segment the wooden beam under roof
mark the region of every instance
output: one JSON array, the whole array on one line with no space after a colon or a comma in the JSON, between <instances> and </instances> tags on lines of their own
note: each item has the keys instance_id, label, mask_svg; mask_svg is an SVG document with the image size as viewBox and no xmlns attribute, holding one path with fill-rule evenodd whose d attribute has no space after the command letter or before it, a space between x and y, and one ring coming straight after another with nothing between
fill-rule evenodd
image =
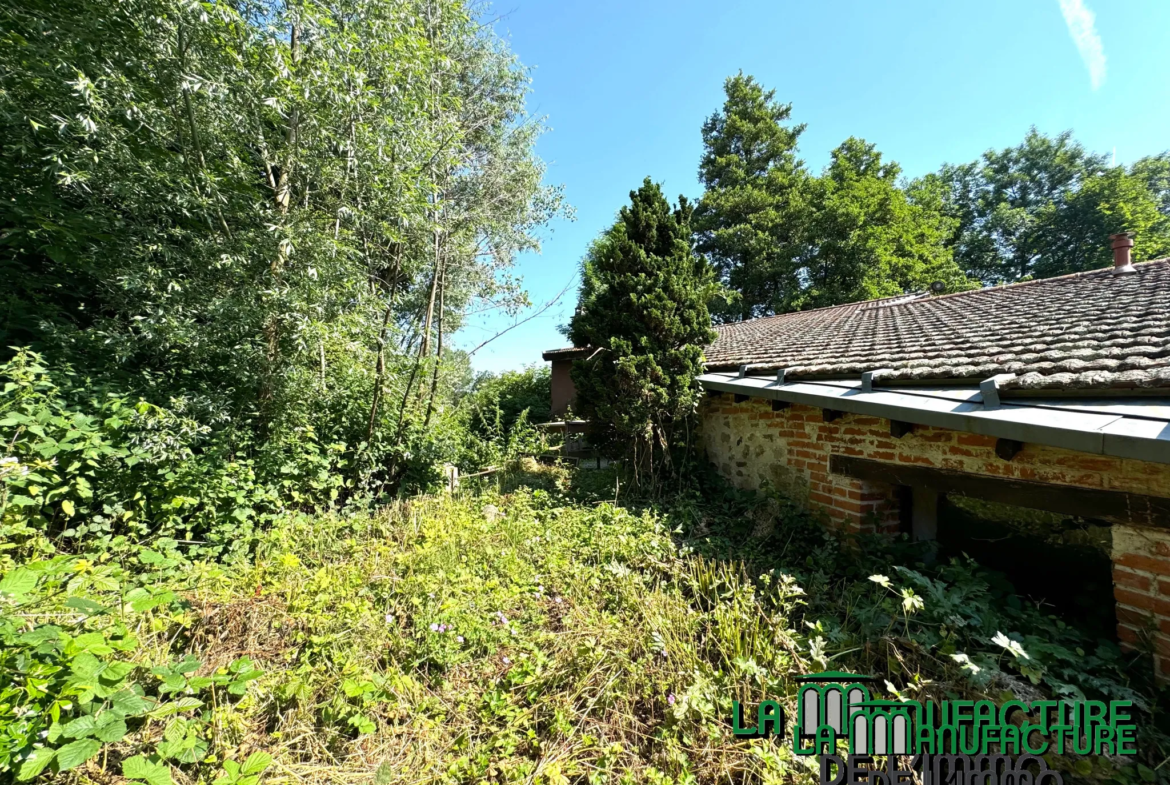
<instances>
[{"instance_id":1,"label":"wooden beam under roof","mask_svg":"<svg viewBox=\"0 0 1170 785\"><path fill-rule=\"evenodd\" d=\"M1170 498L1117 491L995 477L915 465L892 464L874 460L833 454L830 460L830 472L858 479L914 488L927 488L942 493L1086 518L1101 518L1109 521L1164 528L1170 528Z\"/></svg>"}]
</instances>

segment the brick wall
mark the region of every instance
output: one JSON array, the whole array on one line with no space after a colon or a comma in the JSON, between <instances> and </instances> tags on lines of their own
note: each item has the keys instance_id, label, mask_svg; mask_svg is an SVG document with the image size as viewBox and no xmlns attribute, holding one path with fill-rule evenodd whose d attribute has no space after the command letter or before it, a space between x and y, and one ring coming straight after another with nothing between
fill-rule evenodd
<instances>
[{"instance_id":1,"label":"brick wall","mask_svg":"<svg viewBox=\"0 0 1170 785\"><path fill-rule=\"evenodd\" d=\"M1118 634L1124 648L1153 648L1155 658L1155 666L1162 678L1170 678L1170 531L1117 525L1113 527L1113 572L1115 597L1117 602Z\"/></svg>"},{"instance_id":2,"label":"brick wall","mask_svg":"<svg viewBox=\"0 0 1170 785\"><path fill-rule=\"evenodd\" d=\"M700 440L710 460L738 487L757 489L766 483L826 514L831 522L849 531L896 531L900 517L894 488L829 473L829 456L839 454L895 463L914 464L983 475L1170 497L1170 466L1027 444L1009 463L994 453L995 438L921 425L900 438L891 437L888 419L847 414L832 422L823 422L821 409L795 405L774 413L768 400L753 398L738 404L728 395L706 397L701 408ZM1129 645L1152 645L1157 650L1160 671L1170 677L1170 530L1114 525L1112 551L1120 640Z\"/></svg>"}]
</instances>

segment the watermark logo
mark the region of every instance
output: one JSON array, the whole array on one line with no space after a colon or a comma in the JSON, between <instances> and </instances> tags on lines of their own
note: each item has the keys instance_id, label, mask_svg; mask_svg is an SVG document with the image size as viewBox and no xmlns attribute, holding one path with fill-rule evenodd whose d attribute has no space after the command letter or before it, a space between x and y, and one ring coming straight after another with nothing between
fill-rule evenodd
<instances>
[{"instance_id":1,"label":"watermark logo","mask_svg":"<svg viewBox=\"0 0 1170 785\"><path fill-rule=\"evenodd\" d=\"M993 701L945 700L940 703L877 699L872 690L873 677L841 672L822 672L798 678L797 715L793 728L793 751L800 756L819 756L822 785L848 785L879 780L892 785L909 779L918 771L924 785L959 784L1061 785L1061 773L1048 769L1042 756L1049 753L1087 755L1134 755L1137 750L1132 701L1010 701L998 706ZM782 704L769 700L750 708L733 703L733 732L740 737L784 736L786 724ZM895 756L913 756L910 770L895 769ZM885 769L872 769L874 754L888 757ZM849 757L840 756L842 744L848 747Z\"/></svg>"}]
</instances>

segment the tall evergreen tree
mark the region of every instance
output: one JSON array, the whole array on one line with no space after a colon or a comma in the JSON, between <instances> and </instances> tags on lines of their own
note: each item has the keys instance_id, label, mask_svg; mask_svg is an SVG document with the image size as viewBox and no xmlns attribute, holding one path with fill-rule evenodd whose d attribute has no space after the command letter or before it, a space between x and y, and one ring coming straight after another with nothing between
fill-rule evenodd
<instances>
[{"instance_id":1,"label":"tall evergreen tree","mask_svg":"<svg viewBox=\"0 0 1170 785\"><path fill-rule=\"evenodd\" d=\"M573 370L580 412L594 423L593 439L612 454L628 457L641 480L658 481L677 463L678 453L689 446L687 424L694 412L701 393L696 379L702 368L702 347L714 338L707 304L719 291L708 264L690 250L689 204L683 197L673 211L658 185L647 178L641 187L630 194L631 203L620 210L618 221L593 244L585 260L579 307L567 331L574 344L598 349L590 359L577 362Z\"/></svg>"},{"instance_id":2,"label":"tall evergreen tree","mask_svg":"<svg viewBox=\"0 0 1170 785\"><path fill-rule=\"evenodd\" d=\"M741 73L726 80L724 87L726 98L722 110L712 115L702 126L704 152L698 172L706 191L697 206L694 221L697 251L707 256L723 283L739 295L733 301L713 304L716 321L730 321L777 313L790 308L800 288L798 273L806 243L808 173L797 155L797 142L805 126L790 124L791 104L781 104L752 78Z\"/></svg>"}]
</instances>

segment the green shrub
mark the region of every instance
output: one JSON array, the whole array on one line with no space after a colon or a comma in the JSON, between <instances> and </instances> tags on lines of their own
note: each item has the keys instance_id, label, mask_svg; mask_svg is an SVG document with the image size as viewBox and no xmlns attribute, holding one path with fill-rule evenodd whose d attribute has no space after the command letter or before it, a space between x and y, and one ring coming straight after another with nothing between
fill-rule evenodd
<instances>
[{"instance_id":1,"label":"green shrub","mask_svg":"<svg viewBox=\"0 0 1170 785\"><path fill-rule=\"evenodd\" d=\"M189 621L191 608L178 595L187 568L179 556L132 546L120 535L107 542L102 553L83 557L59 555L8 568L0 582L0 672L5 676L0 692L0 772L26 782L45 772L56 774L76 768L116 747L124 776L156 785L171 783L169 765L192 766L205 762L211 746L211 707L228 704L246 692L248 683L262 674L244 657L223 670L198 677L201 661L190 654L173 660L156 639ZM152 722L160 733L147 733ZM151 668L150 657L162 659Z\"/></svg>"},{"instance_id":2,"label":"green shrub","mask_svg":"<svg viewBox=\"0 0 1170 785\"><path fill-rule=\"evenodd\" d=\"M50 372L36 354L22 351L0 367L0 437L6 449L0 468L0 541L10 548L36 538L56 541L68 548L82 542L94 550L122 534L139 540L168 537L191 542L195 552L243 553L252 542L257 524L290 507L309 508L332 503L343 486L344 445L322 445L310 427L258 447L250 442L247 428L214 431L181 413L181 401L168 409L105 390L91 390L67 371Z\"/></svg>"}]
</instances>

